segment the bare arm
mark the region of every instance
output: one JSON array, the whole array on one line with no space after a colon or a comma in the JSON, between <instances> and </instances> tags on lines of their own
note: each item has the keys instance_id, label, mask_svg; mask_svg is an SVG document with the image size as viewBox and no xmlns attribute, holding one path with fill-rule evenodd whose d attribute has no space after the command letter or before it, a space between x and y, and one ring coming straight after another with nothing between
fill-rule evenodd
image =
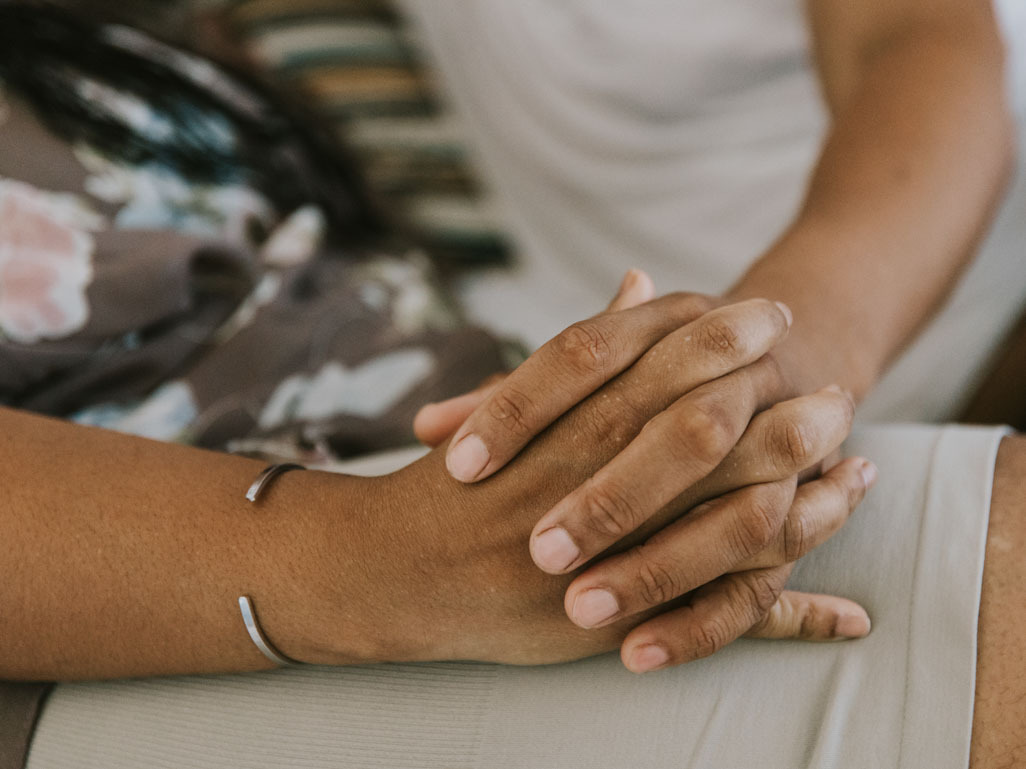
<instances>
[{"instance_id":1,"label":"bare arm","mask_svg":"<svg viewBox=\"0 0 1026 769\"><path fill-rule=\"evenodd\" d=\"M731 299L765 296L786 303L795 321L789 337L771 351L772 386L764 389L762 405L835 383L865 397L887 366L941 303L970 259L1002 193L1012 156L1012 127L1005 100L1002 42L988 0L811 0L811 16L821 79L834 121L800 211L783 236L727 295ZM543 350L504 383L421 414L419 432L428 441L453 433L448 466L455 478L475 483L496 473L557 415L619 370L611 364L640 340L618 336L600 315L553 349ZM645 501L646 477L622 455L579 492L540 521L531 538L538 567L551 571L567 550L581 550L577 541L541 542L546 531L613 529L609 539L652 514L659 504ZM706 441L727 434L751 417L743 401L729 396L695 414L687 428ZM651 466L675 449L681 434L650 431L639 435L631 452ZM597 497L621 500L615 517L590 499ZM729 349L734 340L720 335L720 343Z\"/></svg>"},{"instance_id":2,"label":"bare arm","mask_svg":"<svg viewBox=\"0 0 1026 769\"><path fill-rule=\"evenodd\" d=\"M272 486L265 504L254 506L243 495L263 465L257 461L149 441L0 408L0 540L0 678L83 678L255 670L270 667L246 636L236 601L240 595L252 595L267 633L291 654L304 659L324 652L309 616L325 601L324 573L317 568L330 544L319 475L283 476ZM345 557L344 539L338 557Z\"/></svg>"},{"instance_id":3,"label":"bare arm","mask_svg":"<svg viewBox=\"0 0 1026 769\"><path fill-rule=\"evenodd\" d=\"M821 81L834 120L799 215L777 244L754 265L731 292L732 297L768 296L787 302L796 317L794 333L776 353L799 391L837 381L863 397L890 362L943 300L970 259L1002 193L1013 153L1013 132L1005 100L1002 43L988 0L811 0L810 14Z\"/></svg>"},{"instance_id":4,"label":"bare arm","mask_svg":"<svg viewBox=\"0 0 1026 769\"><path fill-rule=\"evenodd\" d=\"M573 659L616 648L626 639L625 660L640 669L633 657L640 646L665 645L663 665L688 661L748 631L763 637L827 638L865 635L869 626L862 608L842 599L781 592L792 561L836 532L871 483L863 460L848 459L819 481L795 490L795 474L832 451L848 433L853 409L848 397L833 391L782 403L753 420L721 470L695 473L688 451L679 452L672 470L700 480L665 510L662 525L712 498L721 498L659 541L702 543L665 584L653 584L650 603L623 602L596 632L576 626L565 614L562 597L577 571L553 578L533 567L526 541L540 514L596 472L647 422L672 426L711 380L745 391L756 390L760 369L743 364L759 358L787 329L778 307L763 300L723 308L670 332L621 377L565 415L517 461L516 470L474 487L460 484L445 472L443 447L404 471L373 480L309 471L280 476L255 506L243 497L263 463L0 409L0 679L74 679L255 670L271 666L248 639L236 600L251 595L267 636L288 658L324 664L441 659L471 659L533 664ZM619 319L642 333L687 310L686 296L624 312ZM734 353L696 347L712 323L732 331L740 343ZM678 598L697 589L703 612L680 610ZM798 424L806 425L808 440L798 447L789 439ZM637 393L632 413L623 414L621 391ZM665 361L688 361L667 374Z\"/></svg>"}]
</instances>

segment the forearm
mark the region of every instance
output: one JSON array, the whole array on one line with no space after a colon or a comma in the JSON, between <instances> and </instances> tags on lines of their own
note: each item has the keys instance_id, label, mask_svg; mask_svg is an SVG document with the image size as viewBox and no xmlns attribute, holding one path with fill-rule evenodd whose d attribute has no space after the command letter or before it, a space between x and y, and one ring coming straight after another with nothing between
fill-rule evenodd
<instances>
[{"instance_id":1,"label":"forearm","mask_svg":"<svg viewBox=\"0 0 1026 769\"><path fill-rule=\"evenodd\" d=\"M264 465L259 461L150 441L0 409L3 441L0 445L0 532L0 679L73 679L255 670L271 667L246 634L237 602L240 595L251 595L266 633L283 653L302 659L344 661L329 656L321 635L330 614L329 593L346 594L346 559L357 538L345 529L363 481L317 473L292 473L279 477L257 505L245 501L245 491ZM355 622L346 632L355 644L367 630ZM328 563L330 547L333 585L318 564Z\"/></svg>"},{"instance_id":2,"label":"forearm","mask_svg":"<svg viewBox=\"0 0 1026 769\"><path fill-rule=\"evenodd\" d=\"M756 263L730 292L732 298L766 296L789 303L797 320L793 332L777 354L803 392L835 381L863 397L885 368L943 301L972 256L1003 190L1012 155L1012 131L1005 100L1000 42L982 33L955 37L943 30L925 29L896 36L869 54L849 92L834 95L835 118L798 217L776 245Z\"/></svg>"}]
</instances>

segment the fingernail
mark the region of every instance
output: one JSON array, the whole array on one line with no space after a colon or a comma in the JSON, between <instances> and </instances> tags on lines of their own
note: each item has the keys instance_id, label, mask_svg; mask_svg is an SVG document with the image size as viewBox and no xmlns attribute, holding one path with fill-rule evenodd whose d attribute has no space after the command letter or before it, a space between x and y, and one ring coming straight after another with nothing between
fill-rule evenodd
<instances>
[{"instance_id":1,"label":"fingernail","mask_svg":"<svg viewBox=\"0 0 1026 769\"><path fill-rule=\"evenodd\" d=\"M619 611L619 606L617 600L609 591L601 589L589 589L577 596L572 606L571 617L575 623L584 628L592 628L614 617Z\"/></svg>"},{"instance_id":2,"label":"fingernail","mask_svg":"<svg viewBox=\"0 0 1026 769\"><path fill-rule=\"evenodd\" d=\"M489 462L490 456L487 448L481 439L472 433L463 438L454 446L450 448L446 460L447 467L451 475L456 479L463 482L471 482L475 480Z\"/></svg>"},{"instance_id":3,"label":"fingernail","mask_svg":"<svg viewBox=\"0 0 1026 769\"><path fill-rule=\"evenodd\" d=\"M632 268L626 273L621 285L621 295L625 294L637 285L640 275L638 270Z\"/></svg>"},{"instance_id":4,"label":"fingernail","mask_svg":"<svg viewBox=\"0 0 1026 769\"><path fill-rule=\"evenodd\" d=\"M849 639L863 638L868 635L871 629L871 623L867 616L855 614L847 614L840 617L835 626L835 631L837 636Z\"/></svg>"},{"instance_id":5,"label":"fingernail","mask_svg":"<svg viewBox=\"0 0 1026 769\"><path fill-rule=\"evenodd\" d=\"M561 527L553 527L542 532L532 540L531 547L533 559L537 566L547 572L554 573L562 572L580 557L580 551L565 529Z\"/></svg>"},{"instance_id":6,"label":"fingernail","mask_svg":"<svg viewBox=\"0 0 1026 769\"><path fill-rule=\"evenodd\" d=\"M775 303L781 311L785 317L788 329L792 326L793 322L793 316L792 312L788 306L782 302L776 301Z\"/></svg>"},{"instance_id":7,"label":"fingernail","mask_svg":"<svg viewBox=\"0 0 1026 769\"><path fill-rule=\"evenodd\" d=\"M874 463L868 460L864 460L860 467L860 471L867 490L872 488L876 482L878 477L878 470Z\"/></svg>"},{"instance_id":8,"label":"fingernail","mask_svg":"<svg viewBox=\"0 0 1026 769\"><path fill-rule=\"evenodd\" d=\"M642 270L634 269L634 283L631 289L639 291L639 302L647 302L652 300L655 296L655 286L650 276Z\"/></svg>"},{"instance_id":9,"label":"fingernail","mask_svg":"<svg viewBox=\"0 0 1026 769\"><path fill-rule=\"evenodd\" d=\"M623 298L633 287L637 280L637 270L631 269L626 272L624 277L613 300L614 304Z\"/></svg>"},{"instance_id":10,"label":"fingernail","mask_svg":"<svg viewBox=\"0 0 1026 769\"><path fill-rule=\"evenodd\" d=\"M663 666L669 661L669 653L662 647L655 644L646 644L635 649L631 654L629 658L628 667L632 672L639 673L645 673Z\"/></svg>"}]
</instances>

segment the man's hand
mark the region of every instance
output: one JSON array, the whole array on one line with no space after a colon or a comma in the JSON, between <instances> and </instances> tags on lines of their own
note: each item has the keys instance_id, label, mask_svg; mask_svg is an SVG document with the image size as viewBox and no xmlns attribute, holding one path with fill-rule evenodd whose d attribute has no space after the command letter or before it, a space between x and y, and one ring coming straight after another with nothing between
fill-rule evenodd
<instances>
[{"instance_id":1,"label":"man's hand","mask_svg":"<svg viewBox=\"0 0 1026 769\"><path fill-rule=\"evenodd\" d=\"M796 475L834 450L847 434L853 408L849 398L836 389L778 405L750 421L753 413L766 405L759 390L771 390L773 367L761 356L787 332L787 314L768 301L755 301L716 310L667 332L666 315L685 318L694 315L692 297L668 297L641 308L635 305L651 297L651 285L643 275L629 276L605 321L611 329L630 312L659 306L660 312L629 318L633 340L657 336L646 323L662 328L663 338L649 344L631 368L593 393L538 437L515 461L516 470L461 489L460 500L488 496L487 509L503 512L503 523L532 524L537 536L560 528L559 537L572 543L572 550L553 572L564 574L587 565L597 554L612 555L578 576L539 584L565 587L565 611L580 628L607 628L622 633L650 616L663 615L637 628L623 646L624 661L634 670L651 669L657 647L667 657L656 666L690 659L747 631L763 637L855 637L869 632L868 619L860 608L843 599L781 592L792 562L838 529L874 479L874 468L862 459L837 464L824 478L796 489ZM680 435L697 408L713 408L720 401L721 410L739 402L742 415L730 434L723 433L720 457L707 445L690 446ZM462 410L489 397L484 390L420 415L419 428L440 424ZM707 648L697 648L686 632L696 622L709 630ZM731 333L729 348L698 341ZM527 468L541 463L550 470L534 479ZM532 585L536 577L522 574L514 582L521 588ZM615 488L618 494L604 498L595 488ZM475 526L475 536L495 529L493 524ZM730 608L743 595L750 599L740 611ZM562 502L554 507L553 489L564 491ZM451 487L423 479L437 490ZM645 441L651 441L652 454L645 457ZM437 466L441 448L429 459ZM638 489L628 498L622 488ZM468 580L480 586L481 574Z\"/></svg>"},{"instance_id":2,"label":"man's hand","mask_svg":"<svg viewBox=\"0 0 1026 769\"><path fill-rule=\"evenodd\" d=\"M574 581L565 597L566 612L580 627L598 627L664 602L668 593L680 595L728 572L792 562L836 531L875 480L876 469L866 461L855 457L833 468L824 478L795 489L794 478L716 501L718 529L702 526L698 510L627 555L606 559ZM764 356L757 362L697 388L651 421L617 457L548 512L535 526L530 548L535 562L549 573L564 573L582 566L616 543L720 463L755 411L790 393L771 358ZM500 377L461 397L427 407L418 416L416 428L424 442L439 443L460 428L452 443L468 434L505 435L498 442L507 451L518 450L541 429L535 426L511 436L494 403L508 403L503 387L519 393L517 400L538 403L535 413L551 414L592 384L588 377L568 382L569 393L550 384L566 380L567 363L560 359L555 339L510 377L512 384ZM645 273L630 271L603 318L613 330L622 359L640 355L641 347L660 354L655 363L646 359L607 387L606 394L628 405L638 390L650 396L658 391L659 367L674 369L671 350L662 352L643 335L631 335L616 327L617 315L650 301L655 290ZM810 614L839 616L837 600L828 596L784 594L756 631L767 637L800 636ZM750 557L722 552L724 542L739 542L738 526L750 526L754 508L773 539L763 552ZM846 635L859 636L869 631L868 617L847 605ZM714 332L730 339L729 352L738 353L740 334L731 327ZM718 304L711 297L687 296L697 310ZM771 325L751 332L778 339L786 330ZM800 432L782 439L800 445L808 439ZM693 342L694 326L677 334ZM720 559L701 558L720 548ZM791 321L786 308L780 308L786 326ZM469 426L472 413L482 428ZM663 392L662 404L673 399Z\"/></svg>"},{"instance_id":3,"label":"man's hand","mask_svg":"<svg viewBox=\"0 0 1026 769\"><path fill-rule=\"evenodd\" d=\"M480 659L524 665L564 661L620 647L626 666L639 672L708 655L742 634L830 639L862 635L869 630L865 613L850 601L781 593L793 559L831 534L844 520L867 488L860 459L842 462L793 501L796 474L832 451L848 433L853 409L848 397L832 390L780 404L756 417L723 463L620 542L612 557L586 571L556 576L544 574L531 562L525 544L541 513L581 484L616 455L660 406L643 398L635 411L620 413L606 386L560 419L517 456L508 471L471 486L454 481L445 470L443 446L395 475L377 481L386 498L370 490L363 497L378 499L365 524L385 537L376 551L390 557L364 559L359 570L371 572L364 590L340 593L352 635L354 618L378 615L377 634L393 643L376 656L381 659ZM594 591L605 592L615 600L614 615L588 630L569 620L563 606ZM344 523L359 537L364 524L350 516ZM804 439L798 444L789 439L799 428ZM624 429L611 431L608 425L618 421ZM354 595L372 608L354 604Z\"/></svg>"}]
</instances>

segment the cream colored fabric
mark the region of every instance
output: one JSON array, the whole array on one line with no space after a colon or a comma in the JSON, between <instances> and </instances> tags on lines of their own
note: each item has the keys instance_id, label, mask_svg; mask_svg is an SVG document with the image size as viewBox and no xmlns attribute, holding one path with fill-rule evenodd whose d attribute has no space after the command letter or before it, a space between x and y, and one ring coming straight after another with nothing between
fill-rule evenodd
<instances>
[{"instance_id":1,"label":"cream colored fabric","mask_svg":"<svg viewBox=\"0 0 1026 769\"><path fill-rule=\"evenodd\" d=\"M779 234L797 209L827 124L810 59L803 3L798 0L623 0L402 0L435 60L521 249L522 265L517 276L491 275L469 279L465 295L478 320L540 345L563 327L604 307L627 267L641 267L652 273L660 293L677 290L723 293ZM862 407L862 418L878 421L946 421L955 417L1026 298L1026 153L1015 186L976 262L941 315L924 331ZM1019 115L1020 134L1026 141L1026 8L1021 0L997 0L1009 44L1009 83Z\"/></svg>"},{"instance_id":2,"label":"cream colored fabric","mask_svg":"<svg viewBox=\"0 0 1026 769\"><path fill-rule=\"evenodd\" d=\"M881 467L880 481L843 532L800 564L791 585L850 596L866 605L875 623L872 634L862 641L820 645L742 640L711 658L675 670L640 676L626 673L614 654L554 667L518 668L466 663L295 669L255 675L61 685L45 710L30 757L29 769L125 769L173 767L334 767L388 769L431 767L495 769L685 769L966 769L974 688L976 621L993 465L1001 430L912 426L862 429L847 443L847 450L873 457Z\"/></svg>"}]
</instances>

